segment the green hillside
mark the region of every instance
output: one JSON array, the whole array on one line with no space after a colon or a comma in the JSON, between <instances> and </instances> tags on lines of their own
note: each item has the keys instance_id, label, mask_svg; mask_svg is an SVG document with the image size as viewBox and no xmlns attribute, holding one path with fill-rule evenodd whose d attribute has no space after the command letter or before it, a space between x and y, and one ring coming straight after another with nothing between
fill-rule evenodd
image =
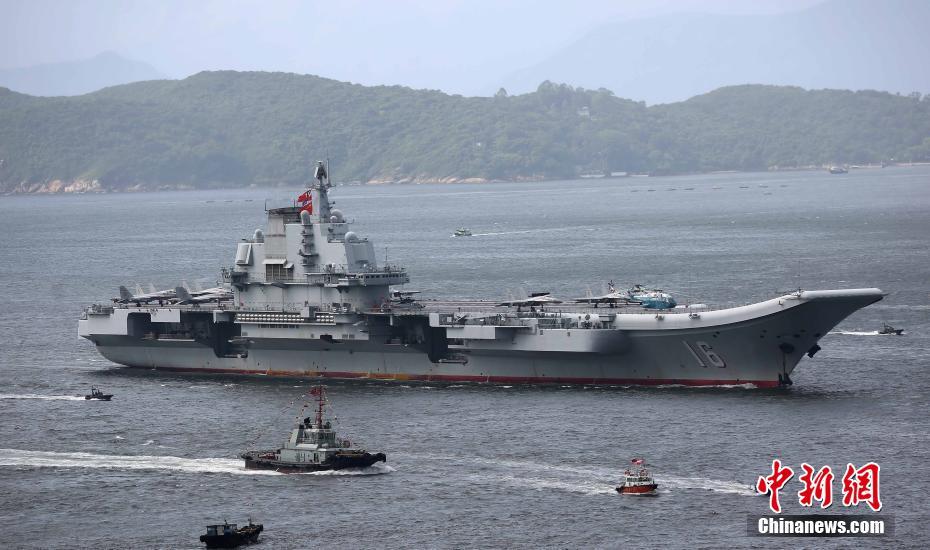
<instances>
[{"instance_id":1,"label":"green hillside","mask_svg":"<svg viewBox=\"0 0 930 550\"><path fill-rule=\"evenodd\" d=\"M366 87L316 77L281 73L206 72L178 81L151 81L119 86L76 97L35 98L0 88L0 190L9 191L26 184L52 181L97 180L106 188L177 186L226 186L307 182L315 160L328 154L337 181L467 178L504 179L570 177L593 171L669 173L714 170L759 170L773 166L876 162L889 159L930 160L930 100L871 91L857 92L765 86L728 87L676 104L650 106L616 97L608 91L584 90L546 82L529 95L469 98L401 87Z\"/></svg>"}]
</instances>

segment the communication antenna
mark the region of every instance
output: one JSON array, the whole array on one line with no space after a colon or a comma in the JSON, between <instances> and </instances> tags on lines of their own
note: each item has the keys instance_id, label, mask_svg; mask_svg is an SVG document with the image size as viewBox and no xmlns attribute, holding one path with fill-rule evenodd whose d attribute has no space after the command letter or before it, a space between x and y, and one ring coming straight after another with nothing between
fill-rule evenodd
<instances>
[{"instance_id":1,"label":"communication antenna","mask_svg":"<svg viewBox=\"0 0 930 550\"><path fill-rule=\"evenodd\" d=\"M800 295L801 291L801 261L799 258L798 262L797 271L797 290Z\"/></svg>"},{"instance_id":2,"label":"communication antenna","mask_svg":"<svg viewBox=\"0 0 930 550\"><path fill-rule=\"evenodd\" d=\"M330 171L331 169L330 159L327 150L326 155L326 163L327 179L327 183L331 185L332 183L332 175Z\"/></svg>"}]
</instances>

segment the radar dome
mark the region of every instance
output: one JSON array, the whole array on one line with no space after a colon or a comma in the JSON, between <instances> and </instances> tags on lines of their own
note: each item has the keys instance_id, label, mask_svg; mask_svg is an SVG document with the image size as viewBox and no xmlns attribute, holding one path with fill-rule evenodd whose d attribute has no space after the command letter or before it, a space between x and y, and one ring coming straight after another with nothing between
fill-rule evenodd
<instances>
[{"instance_id":1,"label":"radar dome","mask_svg":"<svg viewBox=\"0 0 930 550\"><path fill-rule=\"evenodd\" d=\"M253 235L253 242L258 243L263 243L264 241L264 234L262 230L260 229L256 229Z\"/></svg>"},{"instance_id":2,"label":"radar dome","mask_svg":"<svg viewBox=\"0 0 930 550\"><path fill-rule=\"evenodd\" d=\"M344 238L346 242L350 242L352 243L360 241L358 235L354 232L350 231L346 233Z\"/></svg>"},{"instance_id":3,"label":"radar dome","mask_svg":"<svg viewBox=\"0 0 930 550\"><path fill-rule=\"evenodd\" d=\"M303 210L300 214L300 219L302 224L305 225L309 225L312 223L311 219L311 215L307 210Z\"/></svg>"},{"instance_id":4,"label":"radar dome","mask_svg":"<svg viewBox=\"0 0 930 550\"><path fill-rule=\"evenodd\" d=\"M342 212L338 209L332 209L331 212L331 219L330 217L332 223L340 223L344 222L344 216Z\"/></svg>"}]
</instances>

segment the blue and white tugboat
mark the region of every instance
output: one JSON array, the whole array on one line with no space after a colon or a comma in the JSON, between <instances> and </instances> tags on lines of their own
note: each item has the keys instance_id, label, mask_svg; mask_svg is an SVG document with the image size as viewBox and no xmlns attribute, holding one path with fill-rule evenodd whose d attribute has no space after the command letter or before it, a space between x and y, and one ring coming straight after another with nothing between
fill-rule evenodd
<instances>
[{"instance_id":1,"label":"blue and white tugboat","mask_svg":"<svg viewBox=\"0 0 930 550\"><path fill-rule=\"evenodd\" d=\"M377 462L386 462L385 453L370 453L364 450L351 448L348 440L338 438L330 421L324 419L324 408L327 403L323 386L315 386L310 393L317 398L317 409L315 418L306 417L292 430L289 438L280 449L246 451L239 456L245 460L246 469L266 469L286 473L298 473L368 467Z\"/></svg>"}]
</instances>

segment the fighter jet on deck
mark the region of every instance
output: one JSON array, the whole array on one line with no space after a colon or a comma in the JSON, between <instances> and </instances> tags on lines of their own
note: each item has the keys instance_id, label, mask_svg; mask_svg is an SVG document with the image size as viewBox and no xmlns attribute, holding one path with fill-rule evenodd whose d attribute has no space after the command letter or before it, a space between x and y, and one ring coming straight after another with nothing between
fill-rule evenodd
<instances>
[{"instance_id":1,"label":"fighter jet on deck","mask_svg":"<svg viewBox=\"0 0 930 550\"><path fill-rule=\"evenodd\" d=\"M630 298L627 294L615 291L599 296L587 296L583 298L580 298L573 300L577 303L586 303L593 304L596 308L599 304L616 305L621 305L640 304L630 299Z\"/></svg>"},{"instance_id":2,"label":"fighter jet on deck","mask_svg":"<svg viewBox=\"0 0 930 550\"><path fill-rule=\"evenodd\" d=\"M148 303L161 300L166 301L176 298L176 294L175 290L154 291L147 293L141 292L141 286L137 285L137 295L130 292L126 286L119 286L120 297L111 299L116 303Z\"/></svg>"},{"instance_id":3,"label":"fighter jet on deck","mask_svg":"<svg viewBox=\"0 0 930 550\"><path fill-rule=\"evenodd\" d=\"M232 298L232 291L221 287L217 287L196 292L191 292L182 286L175 288L176 298L176 303L181 304L193 304L224 300Z\"/></svg>"},{"instance_id":4,"label":"fighter jet on deck","mask_svg":"<svg viewBox=\"0 0 930 550\"><path fill-rule=\"evenodd\" d=\"M549 304L563 303L562 301L552 297L548 292L540 292L536 293L532 293L529 297L521 299L516 299L499 303L496 306L515 306L520 307L533 306L537 306Z\"/></svg>"}]
</instances>

